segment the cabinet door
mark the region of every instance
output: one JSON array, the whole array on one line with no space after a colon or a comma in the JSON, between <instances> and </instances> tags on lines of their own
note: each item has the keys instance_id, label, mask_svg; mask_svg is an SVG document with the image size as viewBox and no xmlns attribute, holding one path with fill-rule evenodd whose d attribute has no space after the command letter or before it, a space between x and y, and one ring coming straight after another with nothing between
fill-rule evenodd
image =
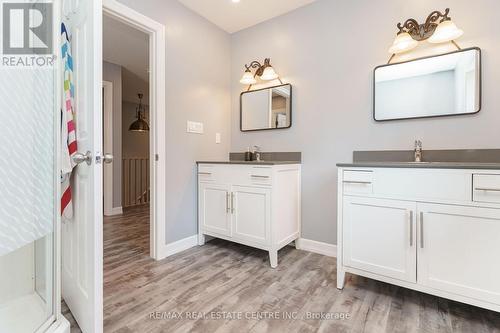
<instances>
[{"instance_id":1,"label":"cabinet door","mask_svg":"<svg viewBox=\"0 0 500 333\"><path fill-rule=\"evenodd\" d=\"M500 266L498 262L500 254L500 209L455 206L432 204L418 204L419 217L418 230L418 283L438 289L494 303L500 304Z\"/></svg>"},{"instance_id":2,"label":"cabinet door","mask_svg":"<svg viewBox=\"0 0 500 333\"><path fill-rule=\"evenodd\" d=\"M345 196L343 202L343 235L344 261L345 265L354 268L396 279L412 282L416 282L416 203L412 202L354 197Z\"/></svg>"},{"instance_id":3,"label":"cabinet door","mask_svg":"<svg viewBox=\"0 0 500 333\"><path fill-rule=\"evenodd\" d=\"M238 186L232 186L233 200L233 237L240 240L266 245L270 244L271 225L270 221L271 217L271 190L262 188Z\"/></svg>"},{"instance_id":4,"label":"cabinet door","mask_svg":"<svg viewBox=\"0 0 500 333\"><path fill-rule=\"evenodd\" d=\"M230 210L230 186L228 185L213 184L207 183L200 183L199 188L199 212L200 226L203 231L207 231L230 237L231 235Z\"/></svg>"}]
</instances>

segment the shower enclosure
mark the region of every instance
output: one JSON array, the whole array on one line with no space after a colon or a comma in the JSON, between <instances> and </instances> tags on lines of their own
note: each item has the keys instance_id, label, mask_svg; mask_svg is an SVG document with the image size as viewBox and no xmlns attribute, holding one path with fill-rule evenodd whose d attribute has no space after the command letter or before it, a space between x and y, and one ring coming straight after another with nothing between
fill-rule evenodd
<instances>
[{"instance_id":1,"label":"shower enclosure","mask_svg":"<svg viewBox=\"0 0 500 333\"><path fill-rule=\"evenodd\" d=\"M61 301L60 290L60 204L59 150L60 146L60 106L62 83L60 77L59 54L60 6L58 0L51 3L46 1L2 2L3 38L0 71L0 281L0 333L63 332L68 330L68 324L60 312Z\"/></svg>"}]
</instances>

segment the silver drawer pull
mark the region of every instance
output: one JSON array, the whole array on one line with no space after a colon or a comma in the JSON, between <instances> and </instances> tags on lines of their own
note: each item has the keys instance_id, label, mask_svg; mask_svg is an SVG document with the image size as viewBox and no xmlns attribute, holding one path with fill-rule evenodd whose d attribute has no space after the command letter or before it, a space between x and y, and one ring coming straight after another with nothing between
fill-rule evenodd
<instances>
[{"instance_id":1,"label":"silver drawer pull","mask_svg":"<svg viewBox=\"0 0 500 333\"><path fill-rule=\"evenodd\" d=\"M208 172L199 172L198 175L212 175L212 173Z\"/></svg>"},{"instance_id":2,"label":"silver drawer pull","mask_svg":"<svg viewBox=\"0 0 500 333\"><path fill-rule=\"evenodd\" d=\"M424 246L424 213L422 212L420 212L420 246L423 250Z\"/></svg>"},{"instance_id":3,"label":"silver drawer pull","mask_svg":"<svg viewBox=\"0 0 500 333\"><path fill-rule=\"evenodd\" d=\"M410 211L410 247L413 247L413 237L414 239L413 232L413 226L414 212L412 211Z\"/></svg>"},{"instance_id":4,"label":"silver drawer pull","mask_svg":"<svg viewBox=\"0 0 500 333\"><path fill-rule=\"evenodd\" d=\"M480 191L495 192L500 192L500 188L475 188L476 191Z\"/></svg>"},{"instance_id":5,"label":"silver drawer pull","mask_svg":"<svg viewBox=\"0 0 500 333\"><path fill-rule=\"evenodd\" d=\"M372 184L372 182L366 181L343 181L343 183L350 184L357 184L368 185Z\"/></svg>"},{"instance_id":6,"label":"silver drawer pull","mask_svg":"<svg viewBox=\"0 0 500 333\"><path fill-rule=\"evenodd\" d=\"M235 197L234 192L231 192L231 213L234 214L235 212L234 201Z\"/></svg>"},{"instance_id":7,"label":"silver drawer pull","mask_svg":"<svg viewBox=\"0 0 500 333\"><path fill-rule=\"evenodd\" d=\"M252 178L260 178L267 179L271 177L267 176L255 175L251 175Z\"/></svg>"}]
</instances>

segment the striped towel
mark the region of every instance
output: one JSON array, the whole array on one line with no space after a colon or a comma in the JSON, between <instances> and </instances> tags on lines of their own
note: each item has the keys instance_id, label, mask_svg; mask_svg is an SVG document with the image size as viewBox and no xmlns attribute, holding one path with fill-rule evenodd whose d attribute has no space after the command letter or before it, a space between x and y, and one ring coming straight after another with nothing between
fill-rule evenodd
<instances>
[{"instance_id":1,"label":"striped towel","mask_svg":"<svg viewBox=\"0 0 500 333\"><path fill-rule=\"evenodd\" d=\"M61 214L63 221L72 219L73 213L71 187L71 174L75 165L72 158L77 152L77 146L76 129L74 119L74 107L73 109L74 99L73 70L73 59L71 53L71 48L69 34L64 23L61 24L62 43L62 57L64 76L63 109L61 112L62 123L61 121L61 147L62 151L61 160Z\"/></svg>"}]
</instances>

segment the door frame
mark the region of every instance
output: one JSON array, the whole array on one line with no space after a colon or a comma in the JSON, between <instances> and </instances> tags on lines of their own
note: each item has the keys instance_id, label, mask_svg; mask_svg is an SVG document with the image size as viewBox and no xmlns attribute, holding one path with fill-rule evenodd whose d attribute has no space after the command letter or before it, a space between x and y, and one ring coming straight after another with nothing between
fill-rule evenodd
<instances>
[{"instance_id":1,"label":"door frame","mask_svg":"<svg viewBox=\"0 0 500 333\"><path fill-rule=\"evenodd\" d=\"M149 66L150 96L149 100L150 120L150 185L151 191L150 214L150 256L158 261L165 258L167 253L166 240L166 167L166 118L165 111L166 107L165 94L165 57L166 47L165 26L150 18L114 0L103 0L103 14L149 35Z\"/></svg>"},{"instance_id":2,"label":"door frame","mask_svg":"<svg viewBox=\"0 0 500 333\"><path fill-rule=\"evenodd\" d=\"M113 149L113 82L103 80L103 129L104 127L103 136L103 150L105 154L114 154ZM105 165L104 166L103 174L104 178L103 186L104 198L104 216L110 216L114 215L113 208L113 164Z\"/></svg>"}]
</instances>

